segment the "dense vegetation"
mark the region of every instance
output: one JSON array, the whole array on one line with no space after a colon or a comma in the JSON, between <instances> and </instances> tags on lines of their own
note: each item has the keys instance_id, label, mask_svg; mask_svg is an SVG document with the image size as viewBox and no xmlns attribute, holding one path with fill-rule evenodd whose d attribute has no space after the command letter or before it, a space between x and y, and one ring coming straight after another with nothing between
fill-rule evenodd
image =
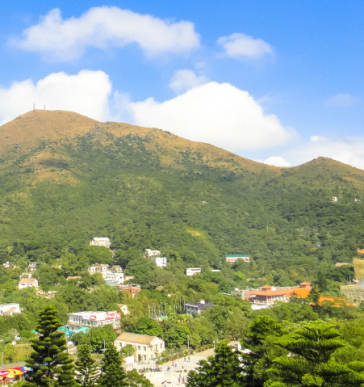
<instances>
[{"instance_id":1,"label":"dense vegetation","mask_svg":"<svg viewBox=\"0 0 364 387\"><path fill-rule=\"evenodd\" d=\"M85 310L116 310L119 303L127 303L132 314L122 318L122 328L131 332L157 334L164 338L170 351L187 346L187 337L191 348L200 348L221 339L241 339L251 320L263 315L269 316L278 322L295 324L320 318L337 322L362 320L361 309L351 307L335 308L329 305L311 307L308 302L299 301L260 312L252 312L248 303L238 298L222 295L234 289L261 285L292 286L306 280L315 284L320 294L340 295L340 285L354 278L351 266L334 267L335 262L351 262L364 240L363 174L354 169L326 159L320 159L301 167L281 169L257 165L253 168L243 168L239 157L226 152L224 157L206 159L207 154L181 145L177 154L171 152L167 145L173 136L163 132L164 147L156 139L160 132L151 128L147 135L130 134L119 137L98 125L85 134L54 141L39 139L38 145L24 150L17 144L0 154L0 263L11 262L12 267L6 268L0 265L0 303L19 302L24 313L13 317L0 316L1 349L7 361L22 360L30 351L29 344L39 311L50 303L56 307L62 324L66 323L67 313ZM135 282L142 285L143 290L137 298L129 299L116 289L105 285L102 277L86 273L87 266L96 263L120 264L126 274L135 276ZM56 291L55 296L50 300L36 294L33 289L15 290L19 278L30 262L39 263L34 275L43 291ZM196 318L182 316L184 302L202 300L213 302L215 306ZM106 330L100 330L91 336L79 334L78 344L89 345L95 353L100 351L100 342L113 340ZM144 248L158 249L170 260L166 269L158 268L143 256ZM252 263L225 264L224 254L249 253ZM106 248L89 246L90 239L105 235L111 239L113 254ZM19 334L24 342L24 351L13 352L10 343ZM190 278L185 276L186 267L202 267L203 274ZM155 315L167 314L170 318L158 324L151 319ZM81 279L67 281L67 276L81 276ZM338 202L332 202L332 196L338 196Z\"/></svg>"}]
</instances>

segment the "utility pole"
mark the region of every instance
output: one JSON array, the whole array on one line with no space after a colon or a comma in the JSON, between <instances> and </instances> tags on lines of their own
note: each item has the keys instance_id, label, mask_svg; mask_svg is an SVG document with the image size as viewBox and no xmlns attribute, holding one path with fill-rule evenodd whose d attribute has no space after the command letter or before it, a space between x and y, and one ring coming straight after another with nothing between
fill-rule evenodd
<instances>
[{"instance_id":1,"label":"utility pole","mask_svg":"<svg viewBox=\"0 0 364 387\"><path fill-rule=\"evenodd\" d=\"M187 335L187 339L188 351L189 349L189 335Z\"/></svg>"}]
</instances>

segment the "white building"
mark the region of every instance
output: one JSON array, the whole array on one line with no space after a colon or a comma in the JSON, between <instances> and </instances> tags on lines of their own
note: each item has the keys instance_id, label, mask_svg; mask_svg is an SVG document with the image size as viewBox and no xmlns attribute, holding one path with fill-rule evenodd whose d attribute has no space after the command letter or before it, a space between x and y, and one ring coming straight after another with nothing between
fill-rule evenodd
<instances>
[{"instance_id":1,"label":"white building","mask_svg":"<svg viewBox=\"0 0 364 387\"><path fill-rule=\"evenodd\" d=\"M117 304L117 305L120 309L123 314L125 315L129 315L130 313L128 309L128 306L125 304Z\"/></svg>"},{"instance_id":2,"label":"white building","mask_svg":"<svg viewBox=\"0 0 364 387\"><path fill-rule=\"evenodd\" d=\"M37 267L37 263L35 262L30 262L28 265L30 271L35 271Z\"/></svg>"},{"instance_id":3,"label":"white building","mask_svg":"<svg viewBox=\"0 0 364 387\"><path fill-rule=\"evenodd\" d=\"M196 274L200 274L201 272L201 268L187 268L186 271L186 275L189 276L194 276Z\"/></svg>"},{"instance_id":4,"label":"white building","mask_svg":"<svg viewBox=\"0 0 364 387\"><path fill-rule=\"evenodd\" d=\"M112 325L114 329L120 328L120 318L121 314L114 311L108 312L88 312L68 313L69 318L67 324L67 328L72 331L77 332L80 327L87 327L91 328L95 327L99 327L107 325Z\"/></svg>"},{"instance_id":5,"label":"white building","mask_svg":"<svg viewBox=\"0 0 364 387\"><path fill-rule=\"evenodd\" d=\"M96 263L89 267L88 271L90 275L97 273L101 273L105 282L114 283L116 284L114 285L120 285L124 283L124 274L121 267L117 265L115 265L110 268L109 269L109 265L105 264L98 264Z\"/></svg>"},{"instance_id":6,"label":"white building","mask_svg":"<svg viewBox=\"0 0 364 387\"><path fill-rule=\"evenodd\" d=\"M161 252L158 250L145 249L145 255L148 259L149 258L161 255Z\"/></svg>"},{"instance_id":7,"label":"white building","mask_svg":"<svg viewBox=\"0 0 364 387\"><path fill-rule=\"evenodd\" d=\"M19 304L11 303L13 304L8 304L0 305L0 315L5 316L11 316L14 314L19 314L22 312Z\"/></svg>"},{"instance_id":8,"label":"white building","mask_svg":"<svg viewBox=\"0 0 364 387\"><path fill-rule=\"evenodd\" d=\"M167 265L167 258L165 257L152 257L151 259L156 265L157 266L161 268L165 268Z\"/></svg>"},{"instance_id":9,"label":"white building","mask_svg":"<svg viewBox=\"0 0 364 387\"><path fill-rule=\"evenodd\" d=\"M106 237L103 237L99 238L93 238L91 242L90 243L91 246L97 246L110 248L111 244L110 239Z\"/></svg>"},{"instance_id":10,"label":"white building","mask_svg":"<svg viewBox=\"0 0 364 387\"><path fill-rule=\"evenodd\" d=\"M337 197L333 197L332 200L333 202L337 202L338 200L338 198Z\"/></svg>"},{"instance_id":11,"label":"white building","mask_svg":"<svg viewBox=\"0 0 364 387\"><path fill-rule=\"evenodd\" d=\"M18 284L18 289L20 290L25 288L32 287L38 288L38 283L37 279L33 278L23 278L22 280L21 278Z\"/></svg>"},{"instance_id":12,"label":"white building","mask_svg":"<svg viewBox=\"0 0 364 387\"><path fill-rule=\"evenodd\" d=\"M155 336L151 336L132 333L124 332L118 336L114 343L114 344L118 351L127 345L131 345L136 350L134 355L137 359L137 361L142 362L153 360L158 357L161 353L165 351L165 341Z\"/></svg>"}]
</instances>

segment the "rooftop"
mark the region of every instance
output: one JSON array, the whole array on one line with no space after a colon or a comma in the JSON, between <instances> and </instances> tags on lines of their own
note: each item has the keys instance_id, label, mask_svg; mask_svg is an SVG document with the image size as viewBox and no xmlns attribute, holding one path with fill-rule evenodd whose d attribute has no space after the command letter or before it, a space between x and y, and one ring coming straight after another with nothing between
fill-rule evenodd
<instances>
[{"instance_id":1,"label":"rooftop","mask_svg":"<svg viewBox=\"0 0 364 387\"><path fill-rule=\"evenodd\" d=\"M233 258L244 257L249 258L249 255L245 254L226 254L225 257L228 258Z\"/></svg>"},{"instance_id":2,"label":"rooftop","mask_svg":"<svg viewBox=\"0 0 364 387\"><path fill-rule=\"evenodd\" d=\"M29 283L33 283L38 280L34 279L35 278L22 278L24 279L20 279L19 283L27 283L31 282Z\"/></svg>"},{"instance_id":3,"label":"rooftop","mask_svg":"<svg viewBox=\"0 0 364 387\"><path fill-rule=\"evenodd\" d=\"M123 332L122 334L118 336L116 340L130 342L140 344L145 344L147 345L156 338L158 337L154 336L153 336L138 334L126 332Z\"/></svg>"},{"instance_id":4,"label":"rooftop","mask_svg":"<svg viewBox=\"0 0 364 387\"><path fill-rule=\"evenodd\" d=\"M98 241L105 241L103 240L107 241L110 241L108 237L95 237L97 238L93 238L93 240Z\"/></svg>"}]
</instances>

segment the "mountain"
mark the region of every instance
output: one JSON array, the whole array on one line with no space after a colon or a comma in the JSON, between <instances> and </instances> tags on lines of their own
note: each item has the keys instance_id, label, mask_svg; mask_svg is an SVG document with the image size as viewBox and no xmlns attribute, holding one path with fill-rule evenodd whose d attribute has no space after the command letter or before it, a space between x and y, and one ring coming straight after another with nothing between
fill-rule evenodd
<instances>
[{"instance_id":1,"label":"mountain","mask_svg":"<svg viewBox=\"0 0 364 387\"><path fill-rule=\"evenodd\" d=\"M350 262L358 246L363 246L364 236L363 198L364 171L349 166L327 158L319 158L295 168L279 168L252 161L211 145L189 141L162 130L112 122L101 123L73 112L36 110L25 114L0 127L0 260L15 260L25 256L29 259L50 262L68 251L78 254L93 236L109 236L127 265L129 256L148 248L159 248L165 255L180 258L185 266L195 266L220 268L224 263L224 254L242 253L250 254L258 271L263 275L273 270L272 274L293 279L313 276L319 263ZM337 203L332 201L333 196L339 197Z\"/></svg>"}]
</instances>

